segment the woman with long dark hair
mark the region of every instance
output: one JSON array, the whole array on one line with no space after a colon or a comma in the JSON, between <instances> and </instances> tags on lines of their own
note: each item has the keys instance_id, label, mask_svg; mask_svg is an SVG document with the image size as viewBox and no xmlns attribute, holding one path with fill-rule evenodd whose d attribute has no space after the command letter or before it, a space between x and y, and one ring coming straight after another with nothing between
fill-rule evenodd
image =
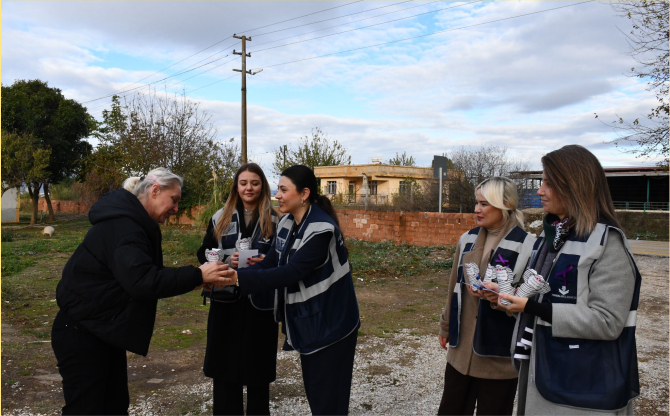
<instances>
[{"instance_id":1,"label":"woman with long dark hair","mask_svg":"<svg viewBox=\"0 0 670 416\"><path fill-rule=\"evenodd\" d=\"M230 284L238 283L243 295L276 290L275 312L287 337L283 348L296 350L300 355L304 384L312 414L340 415L348 413L354 357L360 318L347 252L336 213L327 197L318 195L316 176L308 166L297 165L288 168L282 172L276 197L279 202L279 210L286 215L280 221L274 246L260 263L248 268L229 271Z\"/></svg>"},{"instance_id":2,"label":"woman with long dark hair","mask_svg":"<svg viewBox=\"0 0 670 416\"><path fill-rule=\"evenodd\" d=\"M581 145L567 145L542 157L543 180L538 192L546 214L543 224L544 231L536 243L529 267L535 273L547 277L551 292L531 298L500 294L498 306L520 314L517 322L514 357L520 366L518 414L567 415L633 414L633 399L639 395L639 384L635 336L636 316L641 278L624 233L616 217L605 174L597 158ZM503 300L512 304L505 306Z\"/></svg>"},{"instance_id":3,"label":"woman with long dark hair","mask_svg":"<svg viewBox=\"0 0 670 416\"><path fill-rule=\"evenodd\" d=\"M274 290L242 296L236 286L212 290L203 290L203 297L211 299L207 330L207 346L203 370L206 376L213 378L213 415L244 414L243 386L247 386L247 415L269 415L269 384L276 379L276 364L278 325L274 319ZM242 164L235 174L231 191L225 205L212 216L201 246L197 254L200 263L207 263L206 250L219 250L219 259L234 268L244 267L248 264L239 264L241 250L258 250L259 256L248 260L249 264L261 261L272 246L276 233L277 215L272 207L269 184L260 166L254 163Z\"/></svg>"}]
</instances>

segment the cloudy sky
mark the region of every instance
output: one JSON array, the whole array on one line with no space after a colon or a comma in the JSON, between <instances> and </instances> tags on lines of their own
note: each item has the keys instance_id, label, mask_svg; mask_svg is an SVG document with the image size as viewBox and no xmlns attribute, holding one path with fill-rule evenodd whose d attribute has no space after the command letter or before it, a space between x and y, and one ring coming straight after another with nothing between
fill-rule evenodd
<instances>
[{"instance_id":1,"label":"cloudy sky","mask_svg":"<svg viewBox=\"0 0 670 416\"><path fill-rule=\"evenodd\" d=\"M593 151L605 166L653 165L654 161L637 159L608 143L618 135L599 121L642 117L657 103L643 81L625 75L635 63L626 53L628 46L621 31L629 32L629 21L616 16L607 2L549 1L473 1L235 2L4 2L2 10L2 85L9 85L17 79L42 79L85 105L96 118L110 105L109 94L185 92L211 114L220 139L240 138L240 74L231 70L242 66L239 57L230 52L241 47L233 33L249 35L247 68L264 71L247 79L249 156L269 170L275 148L294 143L317 126L347 147L354 163L368 163L375 155L387 159L406 150L422 166L430 166L432 157L464 146L497 145L508 147L514 157L522 158L538 168L541 155L566 144L579 143Z\"/></svg>"}]
</instances>

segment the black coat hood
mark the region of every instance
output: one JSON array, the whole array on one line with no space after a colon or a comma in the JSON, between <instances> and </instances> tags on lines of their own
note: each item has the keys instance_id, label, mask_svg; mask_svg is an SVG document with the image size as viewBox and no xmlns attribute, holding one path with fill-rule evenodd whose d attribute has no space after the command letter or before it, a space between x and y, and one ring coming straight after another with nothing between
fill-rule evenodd
<instances>
[{"instance_id":1,"label":"black coat hood","mask_svg":"<svg viewBox=\"0 0 670 416\"><path fill-rule=\"evenodd\" d=\"M159 226L156 222L152 220L145 208L136 196L123 188L118 190L110 192L102 196L93 206L89 212L89 221L94 225L106 220L128 217L143 227L150 235L159 230Z\"/></svg>"}]
</instances>

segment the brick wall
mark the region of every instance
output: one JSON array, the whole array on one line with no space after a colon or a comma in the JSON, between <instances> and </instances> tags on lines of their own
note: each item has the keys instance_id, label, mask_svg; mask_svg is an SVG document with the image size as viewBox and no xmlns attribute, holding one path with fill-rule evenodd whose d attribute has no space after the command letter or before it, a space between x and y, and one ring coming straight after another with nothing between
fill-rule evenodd
<instances>
[{"instance_id":1,"label":"brick wall","mask_svg":"<svg viewBox=\"0 0 670 416\"><path fill-rule=\"evenodd\" d=\"M355 238L367 241L391 241L397 244L404 243L421 246L456 244L461 235L475 226L475 214L420 212L347 210L338 208L337 212L342 232L347 237ZM92 205L84 202L52 200L53 212L86 214ZM175 223L183 225L190 225L195 223L194 219L189 218L185 213L178 217L170 217L170 223ZM190 210L192 216L197 219L204 207L195 207ZM38 208L43 211L47 211L45 199L40 199Z\"/></svg>"},{"instance_id":2,"label":"brick wall","mask_svg":"<svg viewBox=\"0 0 670 416\"><path fill-rule=\"evenodd\" d=\"M368 241L392 241L397 244L404 243L420 246L443 245L449 245L456 244L460 236L474 227L476 223L474 214L442 213L428 212L376 211L354 210L337 210L341 228L345 236Z\"/></svg>"},{"instance_id":3,"label":"brick wall","mask_svg":"<svg viewBox=\"0 0 670 416\"><path fill-rule=\"evenodd\" d=\"M169 223L184 225L194 225L201 213L204 209L204 206L197 206L189 209L190 215L194 218L189 218L186 212L182 213L179 217L171 216L168 218Z\"/></svg>"},{"instance_id":4,"label":"brick wall","mask_svg":"<svg viewBox=\"0 0 670 416\"><path fill-rule=\"evenodd\" d=\"M83 214L87 214L93 204L89 203L76 201L54 200L52 198L51 202L54 213L62 213ZM38 203L38 210L48 212L48 208L45 199L41 198Z\"/></svg>"}]
</instances>

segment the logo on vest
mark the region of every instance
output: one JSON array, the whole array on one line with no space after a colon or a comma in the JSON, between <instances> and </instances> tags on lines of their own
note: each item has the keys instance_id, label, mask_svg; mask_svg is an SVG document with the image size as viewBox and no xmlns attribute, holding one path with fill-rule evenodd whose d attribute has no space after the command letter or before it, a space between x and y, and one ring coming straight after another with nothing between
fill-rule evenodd
<instances>
[{"instance_id":1,"label":"logo on vest","mask_svg":"<svg viewBox=\"0 0 670 416\"><path fill-rule=\"evenodd\" d=\"M270 244L271 240L271 238L260 238L259 241L260 243L265 244Z\"/></svg>"},{"instance_id":2,"label":"logo on vest","mask_svg":"<svg viewBox=\"0 0 670 416\"><path fill-rule=\"evenodd\" d=\"M501 255L502 254L498 254L498 259L495 260L495 263L502 263L500 264L504 267L508 267L509 265L509 261L504 259Z\"/></svg>"},{"instance_id":3,"label":"logo on vest","mask_svg":"<svg viewBox=\"0 0 670 416\"><path fill-rule=\"evenodd\" d=\"M283 251L286 241L287 240L277 237L276 242L276 247L279 252Z\"/></svg>"},{"instance_id":4,"label":"logo on vest","mask_svg":"<svg viewBox=\"0 0 670 416\"><path fill-rule=\"evenodd\" d=\"M573 268L572 264L571 266L570 264L567 268L555 274L555 277L559 277L562 276L563 278L563 285L562 287L558 289L558 291L562 296L563 297L567 297L567 296L570 291L567 287L567 275ZM575 298L575 296L571 296L570 298Z\"/></svg>"}]
</instances>

